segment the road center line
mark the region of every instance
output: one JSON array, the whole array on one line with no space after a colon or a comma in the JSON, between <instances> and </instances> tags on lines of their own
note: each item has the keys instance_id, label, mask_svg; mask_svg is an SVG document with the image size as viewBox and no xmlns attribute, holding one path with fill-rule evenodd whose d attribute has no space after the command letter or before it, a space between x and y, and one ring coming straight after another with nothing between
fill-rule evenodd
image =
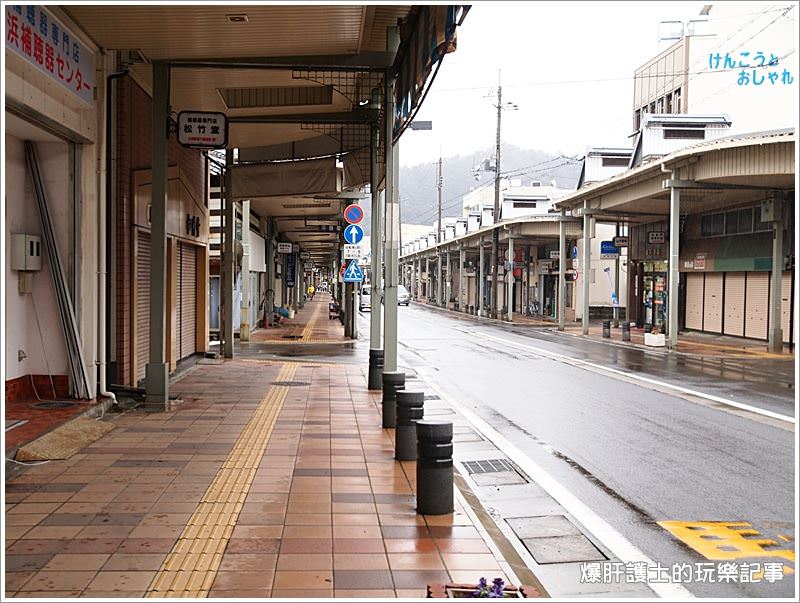
<instances>
[{"instance_id":1,"label":"road center line","mask_svg":"<svg viewBox=\"0 0 800 603\"><path fill-rule=\"evenodd\" d=\"M549 351L523 343L497 337L484 333L477 333L465 330L463 332L478 338L486 338L501 343L528 350L538 355L562 362L570 365L588 367L625 378L690 395L756 414L792 424L796 424L796 418L720 397L651 378L640 376L635 374Z\"/></svg>"}]
</instances>

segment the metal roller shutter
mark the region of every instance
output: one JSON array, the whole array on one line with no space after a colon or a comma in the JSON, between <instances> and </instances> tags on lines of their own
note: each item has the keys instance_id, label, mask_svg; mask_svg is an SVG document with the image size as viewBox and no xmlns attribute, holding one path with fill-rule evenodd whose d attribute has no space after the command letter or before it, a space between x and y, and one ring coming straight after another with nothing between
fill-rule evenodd
<instances>
[{"instance_id":1,"label":"metal roller shutter","mask_svg":"<svg viewBox=\"0 0 800 603\"><path fill-rule=\"evenodd\" d=\"M179 275L178 306L179 310L178 323L178 360L185 358L195 352L196 340L196 322L197 306L196 302L197 278L196 248L192 245L179 242Z\"/></svg>"},{"instance_id":2,"label":"metal roller shutter","mask_svg":"<svg viewBox=\"0 0 800 603\"><path fill-rule=\"evenodd\" d=\"M145 378L146 365L149 359L149 332L150 274L151 240L149 232L139 231L137 237L136 276L135 280L136 292L136 383Z\"/></svg>"},{"instance_id":3,"label":"metal roller shutter","mask_svg":"<svg viewBox=\"0 0 800 603\"><path fill-rule=\"evenodd\" d=\"M781 288L781 318L782 340L785 343L790 342L790 320L792 300L792 275L791 271L784 271L782 275Z\"/></svg>"},{"instance_id":4,"label":"metal roller shutter","mask_svg":"<svg viewBox=\"0 0 800 603\"><path fill-rule=\"evenodd\" d=\"M686 290L685 329L702 330L704 291L704 273L687 273Z\"/></svg>"},{"instance_id":5,"label":"metal roller shutter","mask_svg":"<svg viewBox=\"0 0 800 603\"><path fill-rule=\"evenodd\" d=\"M703 330L709 332L722 333L722 313L723 291L723 273L706 273L703 312Z\"/></svg>"},{"instance_id":6,"label":"metal roller shutter","mask_svg":"<svg viewBox=\"0 0 800 603\"><path fill-rule=\"evenodd\" d=\"M769 272L748 272L746 279L746 296L745 337L767 340L768 318L769 284Z\"/></svg>"},{"instance_id":7,"label":"metal roller shutter","mask_svg":"<svg viewBox=\"0 0 800 603\"><path fill-rule=\"evenodd\" d=\"M745 272L731 272L725 274L724 324L724 334L729 335L740 336L744 336L744 317L745 295Z\"/></svg>"}]
</instances>

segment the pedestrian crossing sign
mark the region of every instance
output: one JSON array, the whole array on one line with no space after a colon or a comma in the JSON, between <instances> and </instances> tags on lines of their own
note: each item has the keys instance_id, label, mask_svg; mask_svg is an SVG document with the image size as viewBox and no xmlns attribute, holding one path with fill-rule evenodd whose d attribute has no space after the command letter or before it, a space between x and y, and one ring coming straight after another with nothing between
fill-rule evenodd
<instances>
[{"instance_id":1,"label":"pedestrian crossing sign","mask_svg":"<svg viewBox=\"0 0 800 603\"><path fill-rule=\"evenodd\" d=\"M343 278L344 282L360 282L364 279L363 273L358 264L356 259L352 259L344 272Z\"/></svg>"}]
</instances>

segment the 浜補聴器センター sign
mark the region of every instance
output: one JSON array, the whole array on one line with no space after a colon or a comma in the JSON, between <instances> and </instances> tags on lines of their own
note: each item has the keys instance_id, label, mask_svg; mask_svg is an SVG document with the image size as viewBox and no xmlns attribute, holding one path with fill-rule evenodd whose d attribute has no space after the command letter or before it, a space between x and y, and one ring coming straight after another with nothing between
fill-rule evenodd
<instances>
[{"instance_id":1,"label":"\u6d5c\u88dc\u8074\u5668\u30bb\u30f3\u30bf\u30fc sign","mask_svg":"<svg viewBox=\"0 0 800 603\"><path fill-rule=\"evenodd\" d=\"M5 8L6 22L5 48L20 57L26 62L66 89L73 95L89 105L94 103L95 74L94 53L82 43L78 36L45 8L39 5L7 4Z\"/></svg>"}]
</instances>

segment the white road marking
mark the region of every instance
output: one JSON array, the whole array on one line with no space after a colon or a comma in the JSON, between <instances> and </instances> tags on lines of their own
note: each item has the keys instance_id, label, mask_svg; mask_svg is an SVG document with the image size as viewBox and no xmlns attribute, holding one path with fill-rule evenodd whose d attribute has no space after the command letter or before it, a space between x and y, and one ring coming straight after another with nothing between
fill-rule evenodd
<instances>
[{"instance_id":1,"label":"white road marking","mask_svg":"<svg viewBox=\"0 0 800 603\"><path fill-rule=\"evenodd\" d=\"M519 342L497 337L484 333L477 333L464 330L463 332L478 338L485 338L531 351L535 354L575 366L584 366L640 382L672 390L742 410L788 423L795 424L796 418L778 413L702 392L628 372L553 352Z\"/></svg>"},{"instance_id":2,"label":"white road marking","mask_svg":"<svg viewBox=\"0 0 800 603\"><path fill-rule=\"evenodd\" d=\"M426 379L426 383L471 423L476 429L522 469L557 502L620 560L624 563L644 562L650 567L656 563L568 490L542 467L526 455L474 412L449 398L434 383L433 379ZM672 600L683 599L693 599L694 595L680 584L651 584L646 585L660 597Z\"/></svg>"}]
</instances>

